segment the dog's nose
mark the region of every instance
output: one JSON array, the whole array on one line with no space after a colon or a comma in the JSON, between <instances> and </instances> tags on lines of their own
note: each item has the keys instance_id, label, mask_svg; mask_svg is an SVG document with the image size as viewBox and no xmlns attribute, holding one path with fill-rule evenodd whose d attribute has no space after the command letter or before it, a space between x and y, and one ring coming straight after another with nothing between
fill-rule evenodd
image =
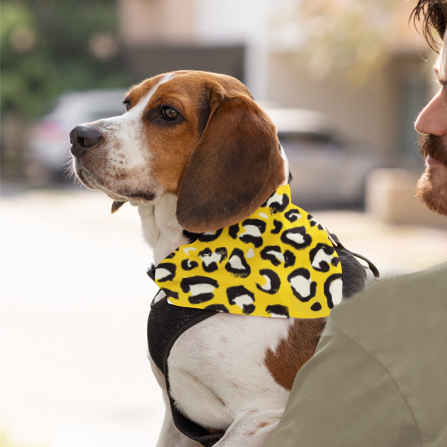
<instances>
[{"instance_id":1,"label":"dog's nose","mask_svg":"<svg viewBox=\"0 0 447 447\"><path fill-rule=\"evenodd\" d=\"M83 156L88 150L96 146L100 141L102 136L100 132L95 128L81 125L74 128L70 133L70 141L72 145L71 152L74 156L79 157Z\"/></svg>"}]
</instances>

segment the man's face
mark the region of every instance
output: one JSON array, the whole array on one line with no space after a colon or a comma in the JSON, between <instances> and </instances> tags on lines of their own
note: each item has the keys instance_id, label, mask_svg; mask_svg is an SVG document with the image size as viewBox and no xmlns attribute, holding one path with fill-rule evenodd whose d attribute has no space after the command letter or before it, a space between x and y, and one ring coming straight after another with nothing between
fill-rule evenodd
<instances>
[{"instance_id":1,"label":"man's face","mask_svg":"<svg viewBox=\"0 0 447 447\"><path fill-rule=\"evenodd\" d=\"M422 155L425 159L426 170L420 179L417 186L417 192L418 196L425 204L429 209L440 214L447 215L447 32L444 37L442 49L437 62L435 68L439 83L441 87L439 91L421 113L418 118L415 125L416 130L421 134L420 141L420 148Z\"/></svg>"}]
</instances>

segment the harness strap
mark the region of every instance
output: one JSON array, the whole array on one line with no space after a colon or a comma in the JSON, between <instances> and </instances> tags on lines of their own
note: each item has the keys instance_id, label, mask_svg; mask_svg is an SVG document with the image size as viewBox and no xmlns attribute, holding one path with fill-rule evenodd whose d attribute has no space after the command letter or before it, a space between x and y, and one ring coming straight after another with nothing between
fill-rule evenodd
<instances>
[{"instance_id":1,"label":"harness strap","mask_svg":"<svg viewBox=\"0 0 447 447\"><path fill-rule=\"evenodd\" d=\"M330 233L326 227L325 229L328 234L331 241L334 245L335 246L343 249L347 251L357 258L361 259L367 263L369 268L377 281L380 277L380 273L379 271L372 261L362 255L353 252L348 249L342 244L338 238L334 233Z\"/></svg>"},{"instance_id":2,"label":"harness strap","mask_svg":"<svg viewBox=\"0 0 447 447\"><path fill-rule=\"evenodd\" d=\"M169 380L168 365L167 361L172 347L178 338L187 330L193 326L210 317L216 315L216 311L180 307L169 304L166 296L153 304L149 315L147 335L150 355L156 365L164 374L173 420L178 430L188 437L200 443L205 447L211 447L220 440L224 433L220 433L210 434L207 429L198 425L183 415L176 407L174 401L171 397Z\"/></svg>"}]
</instances>

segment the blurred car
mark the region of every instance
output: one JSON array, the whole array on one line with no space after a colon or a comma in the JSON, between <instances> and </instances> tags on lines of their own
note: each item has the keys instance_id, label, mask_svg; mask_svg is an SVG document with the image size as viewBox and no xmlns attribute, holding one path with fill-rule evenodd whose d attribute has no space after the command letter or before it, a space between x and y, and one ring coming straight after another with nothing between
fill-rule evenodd
<instances>
[{"instance_id":1,"label":"blurred car","mask_svg":"<svg viewBox=\"0 0 447 447\"><path fill-rule=\"evenodd\" d=\"M293 179L291 183L292 200L299 207L312 209L350 207L363 206L366 177L371 170L378 167L384 166L384 161L372 151L368 151L364 148L352 144L342 139L326 115L315 111L299 109L269 108L265 107L266 111L276 125L279 139L287 155Z\"/></svg>"},{"instance_id":2,"label":"blurred car","mask_svg":"<svg viewBox=\"0 0 447 447\"><path fill-rule=\"evenodd\" d=\"M28 135L28 151L30 158L28 173L32 180L36 180L36 183L45 183L51 180L64 180L67 163L71 160L69 132L75 127L80 124L123 114L125 109L122 103L126 90L95 90L93 91L67 93L59 97L51 112L46 115L36 122L31 128Z\"/></svg>"}]
</instances>

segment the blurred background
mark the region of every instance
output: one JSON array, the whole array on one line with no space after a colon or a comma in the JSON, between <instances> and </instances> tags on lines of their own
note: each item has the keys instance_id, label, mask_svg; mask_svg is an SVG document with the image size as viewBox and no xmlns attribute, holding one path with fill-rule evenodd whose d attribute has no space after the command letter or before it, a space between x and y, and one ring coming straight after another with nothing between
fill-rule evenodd
<instances>
[{"instance_id":1,"label":"blurred background","mask_svg":"<svg viewBox=\"0 0 447 447\"><path fill-rule=\"evenodd\" d=\"M416 142L414 120L436 89L432 67L436 58L408 20L417 0L63 0L1 0L1 196L0 401L0 446L26 445L53 446L154 445L163 416L161 396L146 360L145 326L150 303L156 288L144 274L152 255L141 239L137 211L127 205L111 218L109 198L86 190L66 174L70 157L68 132L78 124L124 113L122 102L125 90L145 78L168 71L183 69L205 70L229 74L245 83L273 120L291 164L293 200L338 235L347 247L372 259L385 276L419 270L445 261L447 249L447 220L429 212L414 198L416 181L424 169Z\"/></svg>"}]
</instances>

